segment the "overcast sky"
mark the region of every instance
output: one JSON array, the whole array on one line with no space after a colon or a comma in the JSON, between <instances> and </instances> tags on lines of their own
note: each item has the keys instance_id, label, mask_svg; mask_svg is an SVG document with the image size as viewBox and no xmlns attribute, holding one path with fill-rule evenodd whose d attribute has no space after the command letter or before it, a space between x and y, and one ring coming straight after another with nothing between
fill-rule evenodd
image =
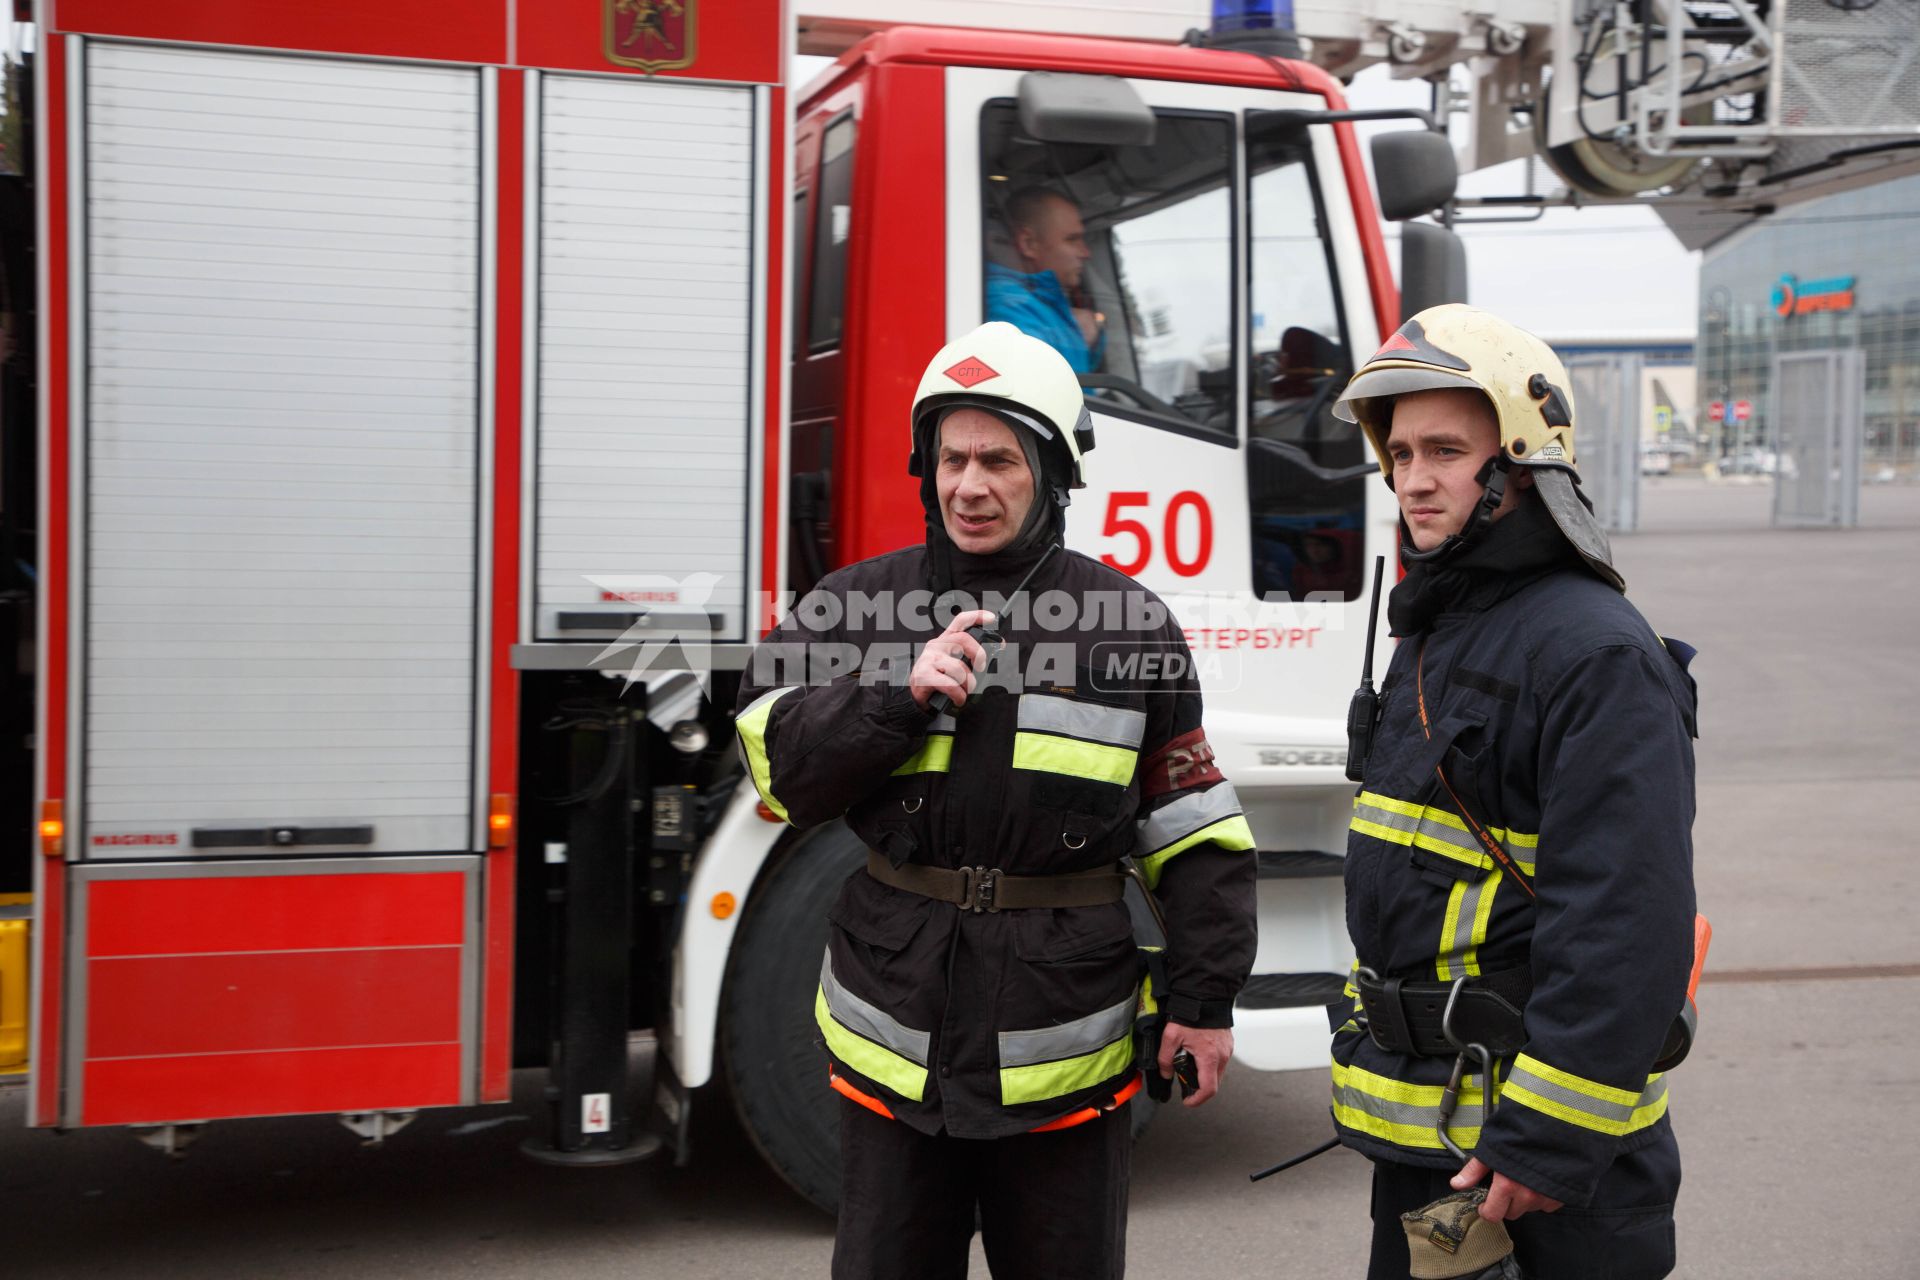
<instances>
[{"instance_id":1,"label":"overcast sky","mask_svg":"<svg viewBox=\"0 0 1920 1280\"><path fill-rule=\"evenodd\" d=\"M1638 337L1691 335L1696 331L1699 254L1683 248L1655 213L1643 208L1549 209L1538 221L1458 227L1468 247L1470 300L1548 338L1607 336ZM1355 109L1430 105L1430 91L1423 81L1393 81L1384 66L1357 75L1347 94ZM1464 175L1459 188L1463 195L1512 195L1526 190L1525 161ZM1564 185L1542 161L1536 165L1535 190L1545 192ZM1397 271L1395 227L1390 223L1387 232ZM1373 128L1406 127L1398 122ZM1469 209L1461 218L1478 216Z\"/></svg>"},{"instance_id":2,"label":"overcast sky","mask_svg":"<svg viewBox=\"0 0 1920 1280\"><path fill-rule=\"evenodd\" d=\"M1690 336L1695 332L1699 255L1684 249L1652 212L1638 208L1550 209L1539 221L1459 227L1468 247L1470 300L1548 338ZM1347 94L1354 108L1429 106L1429 91L1424 82L1393 81L1384 66L1357 75ZM1463 177L1462 194L1518 194L1525 189L1525 165L1518 162ZM830 60L799 56L793 83L803 88ZM1535 190L1549 191L1562 184L1544 164L1538 166ZM1388 247L1398 272L1397 226L1387 225ZM1405 128L1405 122L1395 122L1378 128Z\"/></svg>"}]
</instances>

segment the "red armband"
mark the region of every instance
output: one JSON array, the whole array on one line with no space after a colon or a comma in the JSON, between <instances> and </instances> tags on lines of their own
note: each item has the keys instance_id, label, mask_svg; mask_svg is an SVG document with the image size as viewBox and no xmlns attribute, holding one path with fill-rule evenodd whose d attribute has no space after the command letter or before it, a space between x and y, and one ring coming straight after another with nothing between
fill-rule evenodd
<instances>
[{"instance_id":1,"label":"red armband","mask_svg":"<svg viewBox=\"0 0 1920 1280\"><path fill-rule=\"evenodd\" d=\"M1215 762L1215 753L1205 738L1204 729L1198 728L1171 740L1148 757L1142 770L1141 781L1143 796L1150 798L1176 791L1223 781L1223 776Z\"/></svg>"}]
</instances>

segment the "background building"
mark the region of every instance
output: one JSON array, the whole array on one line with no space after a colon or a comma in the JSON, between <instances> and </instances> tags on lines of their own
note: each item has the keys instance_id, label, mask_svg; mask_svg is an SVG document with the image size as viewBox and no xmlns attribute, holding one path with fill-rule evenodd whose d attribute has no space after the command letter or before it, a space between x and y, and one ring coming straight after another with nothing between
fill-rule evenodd
<instances>
[{"instance_id":1,"label":"background building","mask_svg":"<svg viewBox=\"0 0 1920 1280\"><path fill-rule=\"evenodd\" d=\"M1686 333L1643 333L1635 336L1567 335L1547 337L1548 344L1565 361L1638 355L1640 361L1639 400L1636 419L1639 439L1647 446L1665 448L1682 463L1705 451L1700 441L1694 335Z\"/></svg>"},{"instance_id":2,"label":"background building","mask_svg":"<svg viewBox=\"0 0 1920 1280\"><path fill-rule=\"evenodd\" d=\"M1766 460L1779 433L1769 385L1771 359L1776 352L1859 346L1866 353L1865 476L1870 479L1911 472L1920 451L1920 178L1908 178L1791 208L1708 249L1701 267L1698 366L1699 421L1709 436L1709 449L1716 457ZM1725 421L1715 423L1711 409L1716 402L1726 406ZM1748 408L1743 422L1734 420L1743 401Z\"/></svg>"}]
</instances>

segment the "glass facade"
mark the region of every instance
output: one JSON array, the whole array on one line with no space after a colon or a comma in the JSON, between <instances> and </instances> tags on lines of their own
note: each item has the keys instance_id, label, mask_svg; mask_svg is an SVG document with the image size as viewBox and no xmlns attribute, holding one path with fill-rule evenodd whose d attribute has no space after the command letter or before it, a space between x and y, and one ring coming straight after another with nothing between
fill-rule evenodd
<instances>
[{"instance_id":1,"label":"glass facade","mask_svg":"<svg viewBox=\"0 0 1920 1280\"><path fill-rule=\"evenodd\" d=\"M1865 459L1869 473L1889 469L1910 479L1920 463L1920 176L1848 192L1786 210L1706 251L1700 274L1697 420L1708 434L1709 456L1738 460L1769 457L1780 427L1769 374L1773 355L1782 352L1858 347L1866 351ZM1709 407L1716 401L1726 406L1724 423L1714 423ZM1746 420L1735 421L1742 401L1748 405Z\"/></svg>"}]
</instances>

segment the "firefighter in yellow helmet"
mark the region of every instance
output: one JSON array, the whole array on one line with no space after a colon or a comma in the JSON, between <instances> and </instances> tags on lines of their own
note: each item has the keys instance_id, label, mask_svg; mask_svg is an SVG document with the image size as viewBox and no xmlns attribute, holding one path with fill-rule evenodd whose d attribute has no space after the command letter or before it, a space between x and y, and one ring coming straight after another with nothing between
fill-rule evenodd
<instances>
[{"instance_id":1,"label":"firefighter in yellow helmet","mask_svg":"<svg viewBox=\"0 0 1920 1280\"><path fill-rule=\"evenodd\" d=\"M1384 683L1347 842L1347 915L1358 962L1344 1003L1333 1007L1333 1114L1341 1140L1374 1160L1374 1279L1409 1275L1408 1236L1399 1218L1451 1191L1487 1184L1482 1216L1507 1222L1522 1272L1539 1280L1653 1280L1672 1269L1679 1157L1668 1115L1667 1072L1690 1044L1694 909L1691 855L1695 694L1685 645L1660 639L1632 605L1579 485L1575 449L1577 411L1563 366L1543 342L1498 317L1460 304L1427 309L1406 322L1355 375L1335 411L1365 428L1400 507L1403 578L1393 590L1388 617L1399 643Z\"/></svg>"},{"instance_id":2,"label":"firefighter in yellow helmet","mask_svg":"<svg viewBox=\"0 0 1920 1280\"><path fill-rule=\"evenodd\" d=\"M863 1279L963 1275L976 1216L995 1276L1093 1280L1122 1275L1130 1147L1128 1104L1148 1077L1167 1080L1178 1050L1192 1055L1197 1086L1187 1105L1208 1101L1232 1052L1232 1006L1254 959L1254 861L1251 829L1203 734L1201 695L1181 629L1154 594L1101 563L1057 546L1093 429L1076 376L1055 349L1005 323L986 323L933 356L914 400L910 473L920 478L927 541L832 572L756 650L740 692L737 727L744 759L766 805L798 828L842 819L869 851L835 902L815 1007L829 1085L840 1093L841 1207L832 1274ZM1141 952L1122 895L1129 856L1165 919L1165 951ZM927 596L952 594L957 614L928 616ZM1151 663L1101 666L1112 653L1155 654Z\"/></svg>"}]
</instances>

